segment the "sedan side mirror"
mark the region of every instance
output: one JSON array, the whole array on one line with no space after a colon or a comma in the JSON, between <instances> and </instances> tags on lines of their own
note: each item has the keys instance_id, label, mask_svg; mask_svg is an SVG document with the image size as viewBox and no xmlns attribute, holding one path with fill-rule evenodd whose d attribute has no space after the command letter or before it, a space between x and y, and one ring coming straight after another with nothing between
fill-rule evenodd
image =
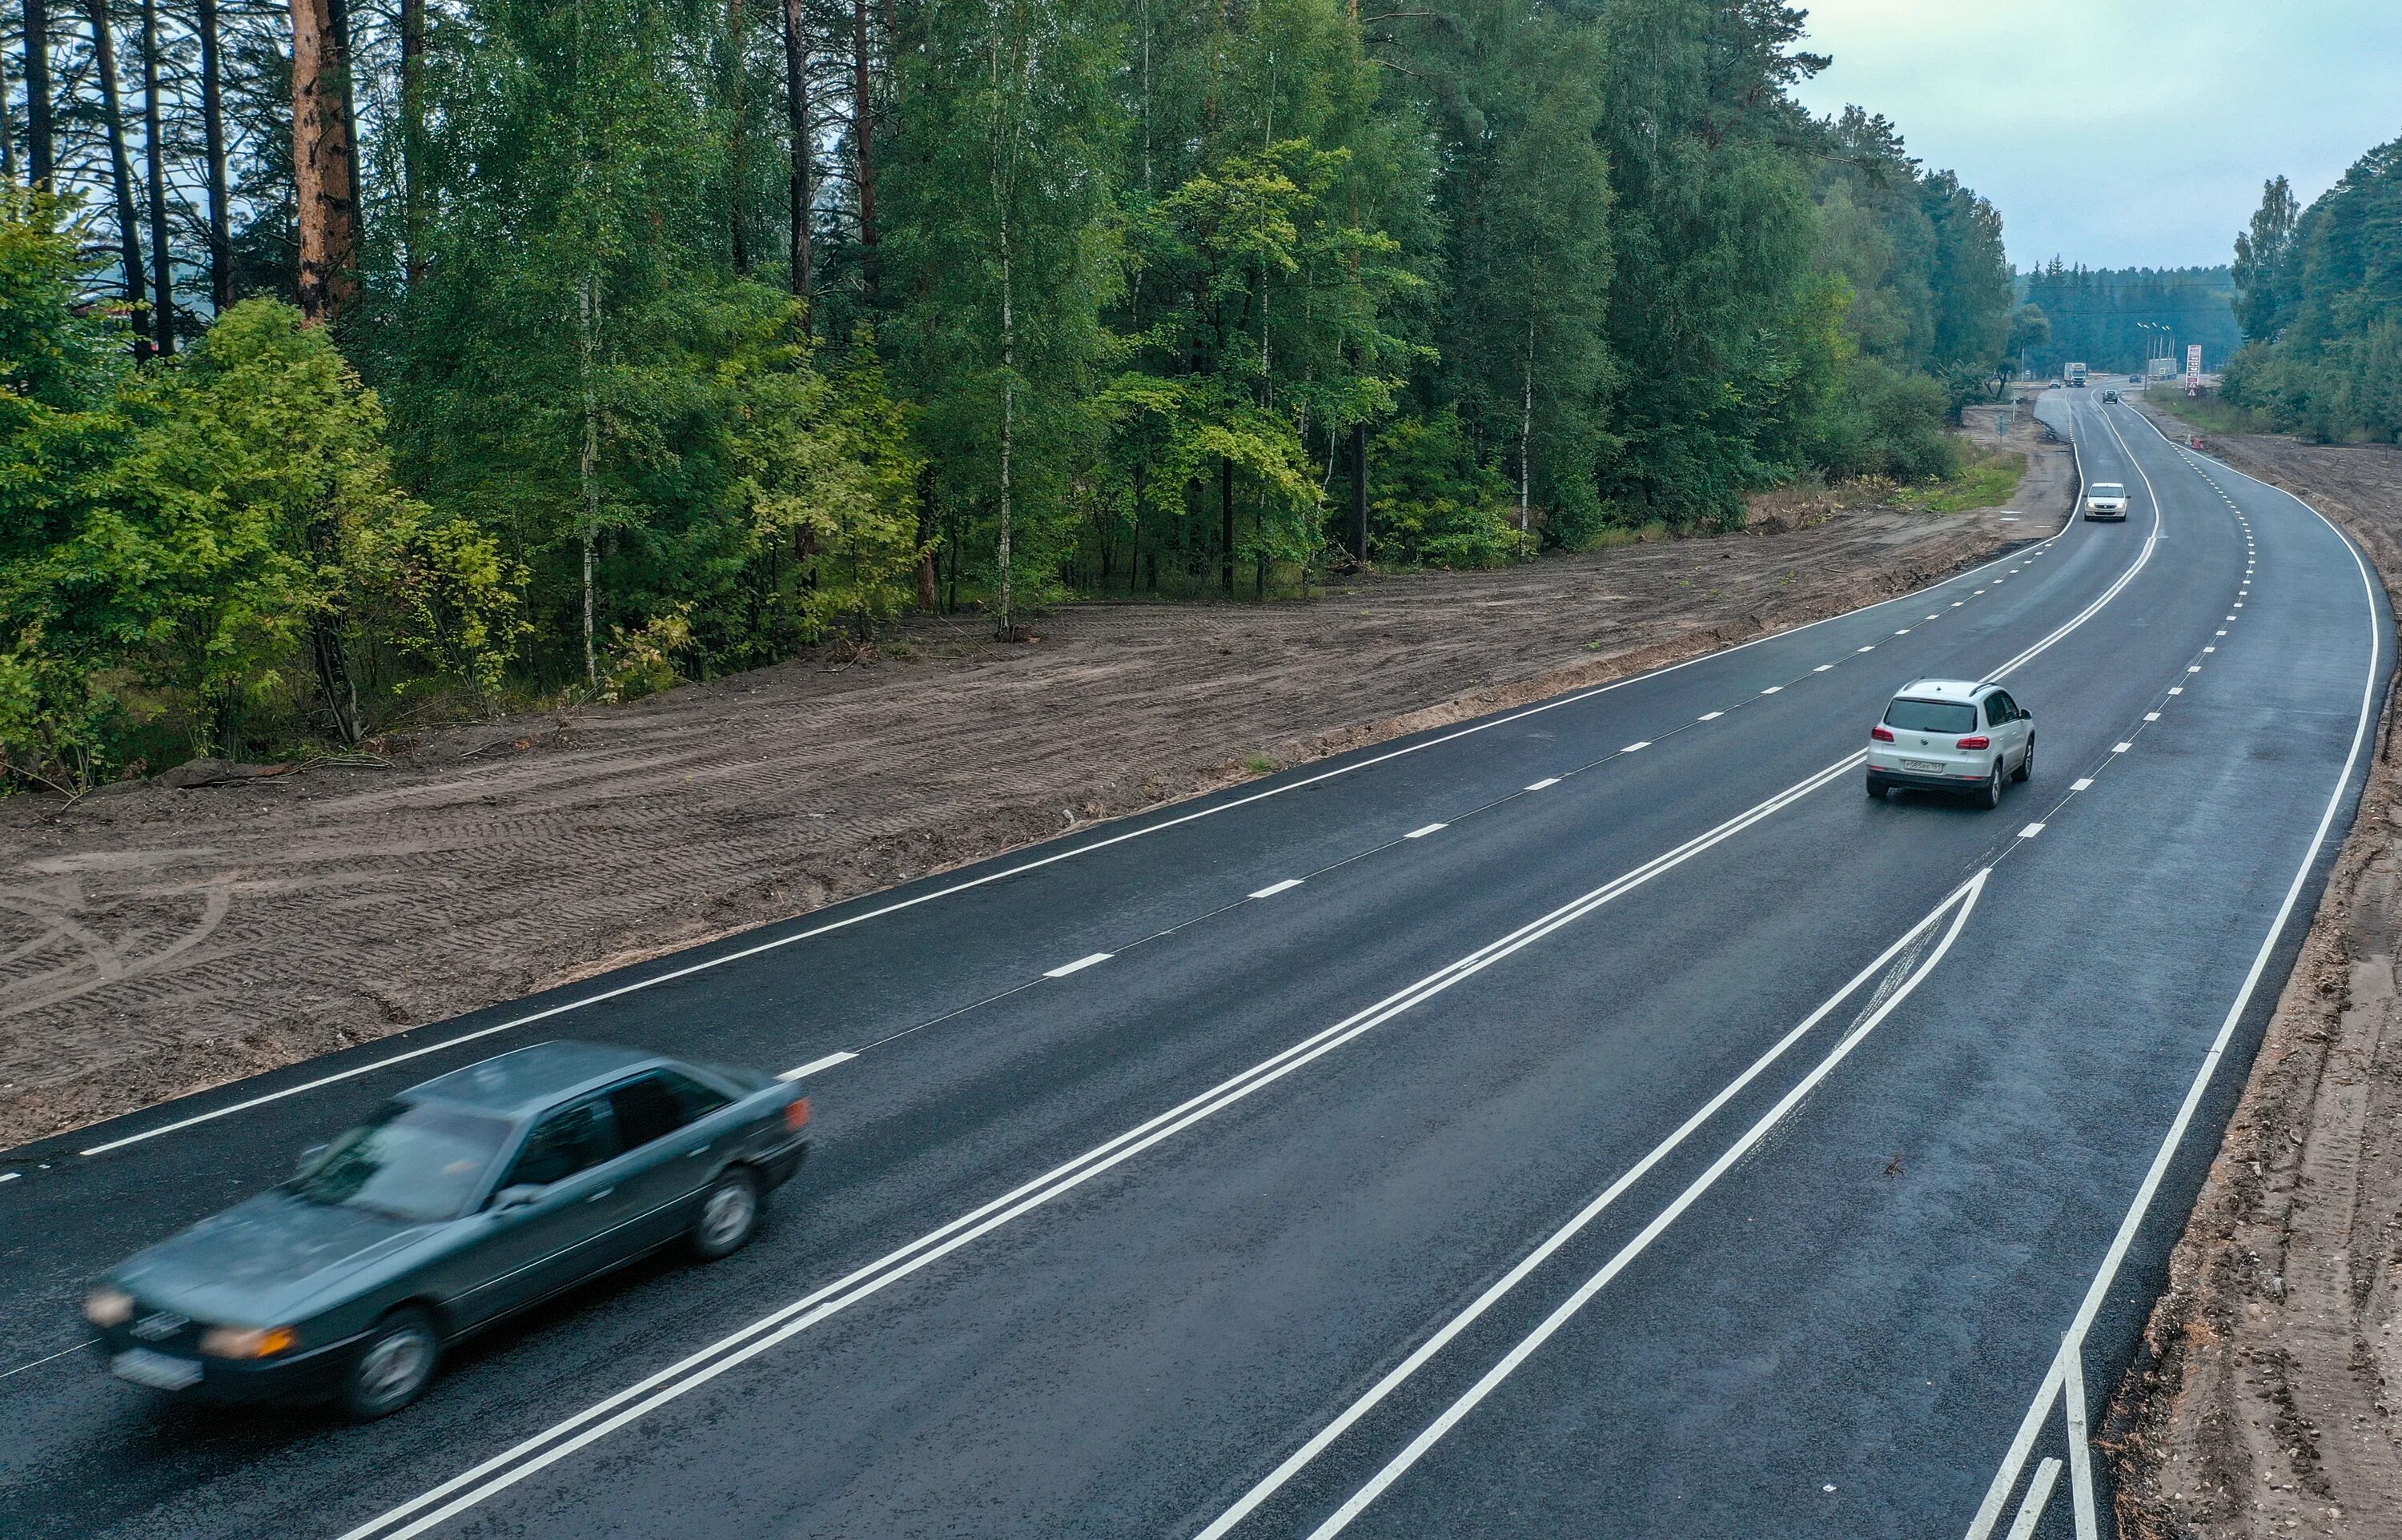
<instances>
[{"instance_id":1,"label":"sedan side mirror","mask_svg":"<svg viewBox=\"0 0 2402 1540\"><path fill-rule=\"evenodd\" d=\"M518 1184L503 1188L495 1193L489 1206L491 1211L502 1212L531 1204L541 1197L545 1189L541 1186L531 1184Z\"/></svg>"}]
</instances>

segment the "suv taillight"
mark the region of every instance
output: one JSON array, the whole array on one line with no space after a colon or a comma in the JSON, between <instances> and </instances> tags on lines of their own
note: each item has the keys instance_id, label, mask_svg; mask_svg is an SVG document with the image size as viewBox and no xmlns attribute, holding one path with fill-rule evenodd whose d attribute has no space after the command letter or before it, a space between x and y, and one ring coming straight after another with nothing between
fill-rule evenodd
<instances>
[{"instance_id":1,"label":"suv taillight","mask_svg":"<svg viewBox=\"0 0 2402 1540\"><path fill-rule=\"evenodd\" d=\"M1961 749L1984 749L1992 747L1988 736L1981 735L1976 735L1963 737L1957 740L1956 747Z\"/></svg>"},{"instance_id":2,"label":"suv taillight","mask_svg":"<svg viewBox=\"0 0 2402 1540\"><path fill-rule=\"evenodd\" d=\"M1876 741L1891 743L1897 741L1894 733L1884 724L1876 724L1871 731L1872 738Z\"/></svg>"}]
</instances>

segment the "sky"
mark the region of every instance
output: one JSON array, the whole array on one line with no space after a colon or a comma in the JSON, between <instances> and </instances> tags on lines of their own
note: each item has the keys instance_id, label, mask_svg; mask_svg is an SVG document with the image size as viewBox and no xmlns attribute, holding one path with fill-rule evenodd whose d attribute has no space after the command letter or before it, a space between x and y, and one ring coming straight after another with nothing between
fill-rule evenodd
<instances>
[{"instance_id":1,"label":"sky","mask_svg":"<svg viewBox=\"0 0 2402 1540\"><path fill-rule=\"evenodd\" d=\"M1822 115L1857 103L1895 121L1912 153L1931 169L1950 169L2001 210L2009 255L2022 270L2058 256L2091 267L2216 265L2230 259L2233 237L2258 205L2263 180L2285 173L2305 207L2370 147L2402 136L2402 0L1794 0L1810 10L1809 51L1833 55L1832 68L1797 89L1802 103Z\"/></svg>"}]
</instances>

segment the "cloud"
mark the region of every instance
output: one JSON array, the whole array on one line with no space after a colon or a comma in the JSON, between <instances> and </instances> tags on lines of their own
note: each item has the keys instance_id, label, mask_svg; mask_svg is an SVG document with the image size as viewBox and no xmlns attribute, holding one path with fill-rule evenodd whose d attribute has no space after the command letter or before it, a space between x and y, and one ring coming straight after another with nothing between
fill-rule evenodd
<instances>
[{"instance_id":1,"label":"cloud","mask_svg":"<svg viewBox=\"0 0 2402 1540\"><path fill-rule=\"evenodd\" d=\"M2022 268L2059 255L2097 267L2223 263L2267 176L2287 174L2305 201L2332 184L2364 150L2402 134L2402 5L2390 0L2318 0L2308 6L2216 0L1823 0L1811 6L1811 48L1833 55L1833 68L1799 89L1803 103L1823 113L1854 102L1893 118L1920 159L1954 171L2001 209L2011 256Z\"/></svg>"}]
</instances>

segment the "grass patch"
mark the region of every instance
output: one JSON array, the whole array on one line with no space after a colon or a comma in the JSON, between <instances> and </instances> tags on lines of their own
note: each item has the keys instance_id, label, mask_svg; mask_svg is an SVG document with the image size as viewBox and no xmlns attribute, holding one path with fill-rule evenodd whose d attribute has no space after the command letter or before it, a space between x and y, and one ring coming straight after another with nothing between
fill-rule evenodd
<instances>
[{"instance_id":1,"label":"grass patch","mask_svg":"<svg viewBox=\"0 0 2402 1540\"><path fill-rule=\"evenodd\" d=\"M1657 542L1670 538L1672 531L1664 521L1653 521L1636 528L1619 527L1607 528L1600 531L1581 549L1591 551Z\"/></svg>"},{"instance_id":2,"label":"grass patch","mask_svg":"<svg viewBox=\"0 0 2402 1540\"><path fill-rule=\"evenodd\" d=\"M1263 752L1252 751L1244 756L1241 766L1250 774L1263 776L1274 773L1280 768L1277 761Z\"/></svg>"},{"instance_id":3,"label":"grass patch","mask_svg":"<svg viewBox=\"0 0 2402 1540\"><path fill-rule=\"evenodd\" d=\"M2176 419L2203 433L2270 433L2277 431L2267 414L2208 395L2191 398L2182 395L2180 387L2164 392L2153 409L2160 415Z\"/></svg>"},{"instance_id":4,"label":"grass patch","mask_svg":"<svg viewBox=\"0 0 2402 1540\"><path fill-rule=\"evenodd\" d=\"M2026 456L2019 452L2000 451L1965 458L1960 469L1950 477L1902 488L1894 495L1897 504L1917 511L1948 514L1979 508L2007 505L2025 471Z\"/></svg>"}]
</instances>

